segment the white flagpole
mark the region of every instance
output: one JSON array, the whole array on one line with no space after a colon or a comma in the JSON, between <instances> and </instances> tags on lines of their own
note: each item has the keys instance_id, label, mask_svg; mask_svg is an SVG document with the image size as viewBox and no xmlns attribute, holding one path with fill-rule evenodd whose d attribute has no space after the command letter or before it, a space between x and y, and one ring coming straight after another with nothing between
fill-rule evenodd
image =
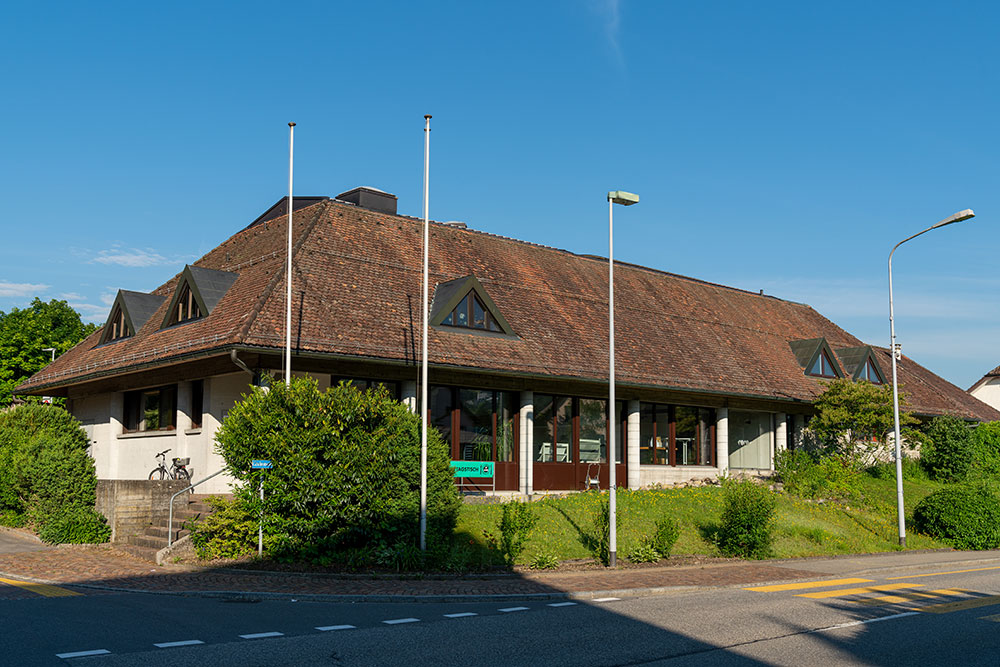
<instances>
[{"instance_id":1,"label":"white flagpole","mask_svg":"<svg viewBox=\"0 0 1000 667\"><path fill-rule=\"evenodd\" d=\"M428 326L429 256L429 139L431 114L425 116L425 145L423 207L424 226L423 235L423 261L422 306L423 321L422 328L421 375L421 425L420 484L420 549L426 552L427 485L428 414L429 410L428 397Z\"/></svg>"},{"instance_id":2,"label":"white flagpole","mask_svg":"<svg viewBox=\"0 0 1000 667\"><path fill-rule=\"evenodd\" d=\"M293 158L294 132L295 122L289 122L289 167L288 190L288 214L287 247L286 288L286 327L285 362L285 385L290 387L291 373L291 333L292 311L292 243L293 208L293 196L292 192L293 178Z\"/></svg>"}]
</instances>

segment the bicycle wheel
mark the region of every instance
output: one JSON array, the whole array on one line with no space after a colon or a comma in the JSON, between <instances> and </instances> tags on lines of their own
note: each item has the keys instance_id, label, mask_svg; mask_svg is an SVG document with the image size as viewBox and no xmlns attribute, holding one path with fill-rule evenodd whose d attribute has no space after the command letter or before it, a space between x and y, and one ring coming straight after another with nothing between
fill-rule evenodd
<instances>
[{"instance_id":1,"label":"bicycle wheel","mask_svg":"<svg viewBox=\"0 0 1000 667\"><path fill-rule=\"evenodd\" d=\"M148 479L152 481L159 480L163 480L166 475L166 470L162 467L158 467L150 472Z\"/></svg>"},{"instance_id":2,"label":"bicycle wheel","mask_svg":"<svg viewBox=\"0 0 1000 667\"><path fill-rule=\"evenodd\" d=\"M177 468L175 479L180 480L190 481L190 475L188 471L184 468Z\"/></svg>"}]
</instances>

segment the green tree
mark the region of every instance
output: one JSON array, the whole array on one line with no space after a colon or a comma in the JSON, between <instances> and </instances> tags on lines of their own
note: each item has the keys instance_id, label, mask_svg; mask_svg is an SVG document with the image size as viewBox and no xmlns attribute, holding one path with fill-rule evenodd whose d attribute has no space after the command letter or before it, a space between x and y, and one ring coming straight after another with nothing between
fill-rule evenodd
<instances>
[{"instance_id":1,"label":"green tree","mask_svg":"<svg viewBox=\"0 0 1000 667\"><path fill-rule=\"evenodd\" d=\"M51 354L43 349L54 348L57 355L62 354L97 329L96 324L83 324L79 314L64 301L52 300L46 303L36 297L28 308L22 309L14 308L8 313L0 312L0 406L6 406L11 402L13 389L26 379L46 366L51 360Z\"/></svg>"},{"instance_id":2,"label":"green tree","mask_svg":"<svg viewBox=\"0 0 1000 667\"><path fill-rule=\"evenodd\" d=\"M827 383L824 391L817 399L814 404L818 411L808 424L810 429L826 449L843 454L853 454L859 444L885 446L894 427L892 388L889 384L875 384L865 381L856 382L846 379L836 379ZM918 423L917 419L904 410L905 396L900 393L900 427Z\"/></svg>"}]
</instances>

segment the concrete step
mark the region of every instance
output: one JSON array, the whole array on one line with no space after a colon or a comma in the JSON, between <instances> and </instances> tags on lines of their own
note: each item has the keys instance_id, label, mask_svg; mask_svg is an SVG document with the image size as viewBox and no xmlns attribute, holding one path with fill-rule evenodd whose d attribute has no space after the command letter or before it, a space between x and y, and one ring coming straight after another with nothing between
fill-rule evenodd
<instances>
[{"instance_id":1,"label":"concrete step","mask_svg":"<svg viewBox=\"0 0 1000 667\"><path fill-rule=\"evenodd\" d=\"M138 546L158 550L167 546L167 540L166 536L162 537L154 537L146 535L141 535L137 536L130 536L127 541L123 546Z\"/></svg>"},{"instance_id":2,"label":"concrete step","mask_svg":"<svg viewBox=\"0 0 1000 667\"><path fill-rule=\"evenodd\" d=\"M165 544L170 532L165 526L151 526L145 530L144 536L163 540L165 546ZM173 539L176 540L191 533L189 530L177 528L173 532Z\"/></svg>"}]
</instances>

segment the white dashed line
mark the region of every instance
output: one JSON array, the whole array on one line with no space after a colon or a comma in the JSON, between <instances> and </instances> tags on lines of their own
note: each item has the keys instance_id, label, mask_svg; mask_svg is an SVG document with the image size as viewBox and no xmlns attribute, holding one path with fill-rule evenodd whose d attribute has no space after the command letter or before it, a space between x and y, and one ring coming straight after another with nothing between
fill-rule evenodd
<instances>
[{"instance_id":1,"label":"white dashed line","mask_svg":"<svg viewBox=\"0 0 1000 667\"><path fill-rule=\"evenodd\" d=\"M239 635L240 638L245 639L257 639L279 637L284 636L284 634L280 632L265 632L263 633L257 633L253 634Z\"/></svg>"},{"instance_id":2,"label":"white dashed line","mask_svg":"<svg viewBox=\"0 0 1000 667\"><path fill-rule=\"evenodd\" d=\"M461 612L463 613L444 614L444 617L453 619L455 618L471 617L479 615L477 613L469 612Z\"/></svg>"},{"instance_id":3,"label":"white dashed line","mask_svg":"<svg viewBox=\"0 0 1000 667\"><path fill-rule=\"evenodd\" d=\"M352 629L356 629L356 626L346 624L344 625L321 626L314 629L324 632L327 631L335 631Z\"/></svg>"},{"instance_id":4,"label":"white dashed line","mask_svg":"<svg viewBox=\"0 0 1000 667\"><path fill-rule=\"evenodd\" d=\"M502 608L497 611L505 613L513 612L522 611L528 610L530 608L521 606L521 607Z\"/></svg>"},{"instance_id":5,"label":"white dashed line","mask_svg":"<svg viewBox=\"0 0 1000 667\"><path fill-rule=\"evenodd\" d=\"M561 602L557 603L550 603L546 606L553 607L563 607L574 606L578 603L572 602Z\"/></svg>"},{"instance_id":6,"label":"white dashed line","mask_svg":"<svg viewBox=\"0 0 1000 667\"><path fill-rule=\"evenodd\" d=\"M154 646L161 648L170 648L183 646L200 645L205 643L200 640L185 640L183 641L179 641L160 643L155 643Z\"/></svg>"},{"instance_id":7,"label":"white dashed line","mask_svg":"<svg viewBox=\"0 0 1000 667\"><path fill-rule=\"evenodd\" d=\"M91 650L56 654L56 657L62 659L68 659L100 655L110 654L110 651L103 649L99 649L95 650Z\"/></svg>"},{"instance_id":8,"label":"white dashed line","mask_svg":"<svg viewBox=\"0 0 1000 667\"><path fill-rule=\"evenodd\" d=\"M621 599L617 597L603 597L605 598L601 598L593 599L592 602L598 603L614 601L618 601Z\"/></svg>"},{"instance_id":9,"label":"white dashed line","mask_svg":"<svg viewBox=\"0 0 1000 667\"><path fill-rule=\"evenodd\" d=\"M411 618L406 618L387 620L381 621L385 624L389 624L391 625L408 623L419 622L421 619L409 617Z\"/></svg>"}]
</instances>

